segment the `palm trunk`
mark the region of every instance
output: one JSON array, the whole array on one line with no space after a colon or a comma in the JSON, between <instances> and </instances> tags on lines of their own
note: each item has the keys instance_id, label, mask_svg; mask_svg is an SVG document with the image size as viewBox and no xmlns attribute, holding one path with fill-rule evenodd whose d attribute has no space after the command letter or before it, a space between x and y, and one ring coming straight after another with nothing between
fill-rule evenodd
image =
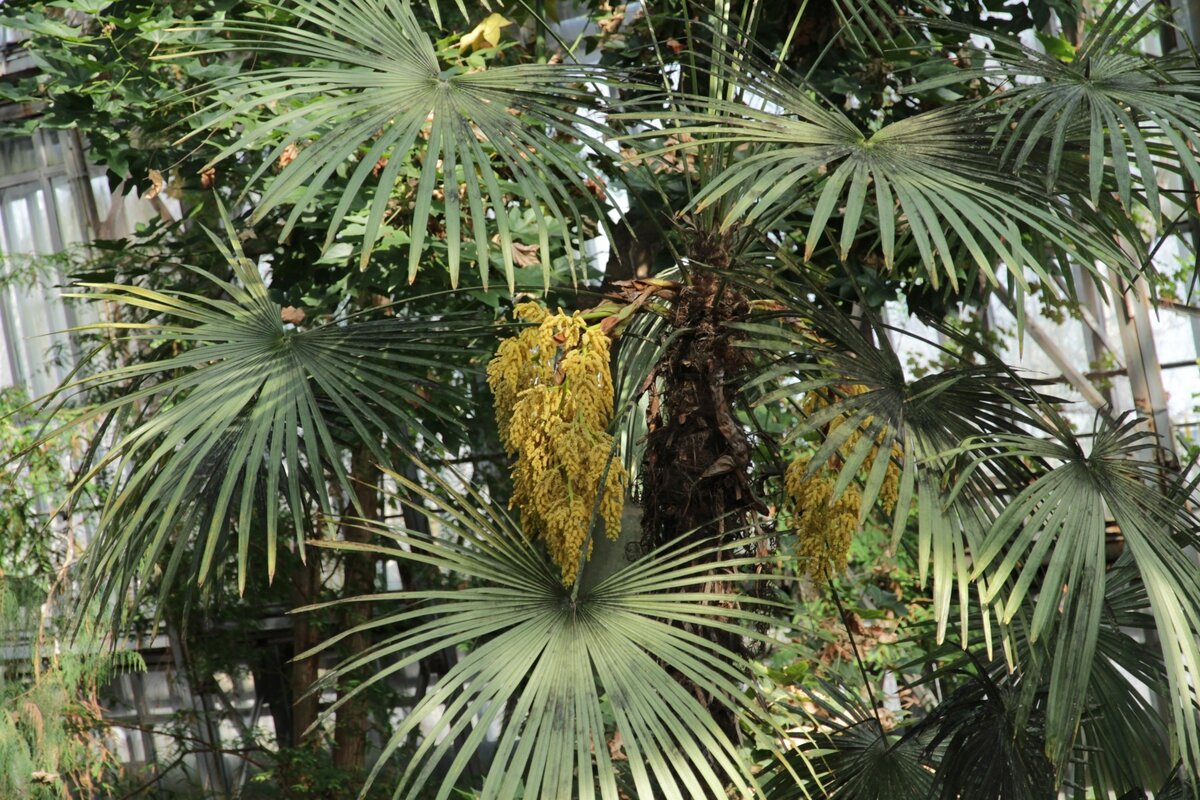
<instances>
[{"instance_id":1,"label":"palm trunk","mask_svg":"<svg viewBox=\"0 0 1200 800\"><path fill-rule=\"evenodd\" d=\"M336 767L355 773L363 768L366 750L366 737L369 730L369 705L365 694L349 698L336 712L333 759ZM351 475L358 504L363 520L379 522L379 472L367 447L360 447L352 454ZM343 566L344 579L343 597L367 596L375 589L376 559L373 554L347 551L344 555ZM338 629L348 630L367 621L371 614L371 603L354 603L343 607ZM370 531L364 528L364 523L349 521L342 525L342 536L346 541L364 543L371 540ZM370 643L367 635L360 633L350 636L345 642L346 658L364 652ZM340 698L359 682L356 676L348 676L337 685ZM347 509L348 516L357 514L351 509Z\"/></svg>"},{"instance_id":2,"label":"palm trunk","mask_svg":"<svg viewBox=\"0 0 1200 800\"><path fill-rule=\"evenodd\" d=\"M733 386L748 362L744 351L736 347L737 333L726 326L744 318L751 308L745 297L711 273L697 272L680 292L673 323L678 332L655 369L655 376L662 380L661 391L652 393L648 414L648 435L642 473L642 551L649 552L687 532L698 537L717 537L726 542L745 537L747 520L754 511L766 511L753 492L749 479L750 445L747 435L737 421ZM740 741L737 720L729 709L699 686L678 675L679 681L703 703L732 742ZM740 652L745 648L741 638L711 628L694 631L729 651ZM723 567L718 563L711 563L712 580L704 591L720 594L732 593ZM722 267L719 248L700 246L697 262Z\"/></svg>"},{"instance_id":3,"label":"palm trunk","mask_svg":"<svg viewBox=\"0 0 1200 800\"><path fill-rule=\"evenodd\" d=\"M643 471L643 496L654 500L645 504L643 520L643 549L652 550L683 533L739 535L748 513L759 506L748 480L750 449L748 437L736 420L733 387L747 363L746 353L735 346L736 333L725 326L743 318L749 313L749 302L735 289L718 281L713 275L701 273L681 291L673 322L680 334L675 337L654 371L663 381L662 389L651 397L648 419L649 432Z\"/></svg>"},{"instance_id":4,"label":"palm trunk","mask_svg":"<svg viewBox=\"0 0 1200 800\"><path fill-rule=\"evenodd\" d=\"M292 746L300 746L304 740L305 732L317 721L319 696L306 694L318 678L318 657L312 656L301 660L294 660L292 664L290 693L293 700L291 716ZM314 548L308 548L306 562L298 564L293 585L294 589L292 607L297 608L315 603L319 591L321 575L321 564L320 553ZM293 631L293 647L295 657L319 643L319 634L308 613L296 616Z\"/></svg>"}]
</instances>

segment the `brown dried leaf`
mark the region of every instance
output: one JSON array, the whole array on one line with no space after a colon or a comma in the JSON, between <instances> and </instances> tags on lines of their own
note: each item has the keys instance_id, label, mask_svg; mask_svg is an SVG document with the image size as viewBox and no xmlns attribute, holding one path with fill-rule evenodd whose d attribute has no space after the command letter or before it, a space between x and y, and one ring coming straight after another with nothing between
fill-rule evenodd
<instances>
[{"instance_id":1,"label":"brown dried leaf","mask_svg":"<svg viewBox=\"0 0 1200 800\"><path fill-rule=\"evenodd\" d=\"M520 267L529 267L540 263L539 249L539 245L535 244L524 244L517 242L513 242L511 250L514 263Z\"/></svg>"},{"instance_id":2,"label":"brown dried leaf","mask_svg":"<svg viewBox=\"0 0 1200 800\"><path fill-rule=\"evenodd\" d=\"M165 186L165 181L161 172L155 169L150 169L148 176L152 184L151 188L146 192L143 199L148 200L153 199L159 195Z\"/></svg>"},{"instance_id":3,"label":"brown dried leaf","mask_svg":"<svg viewBox=\"0 0 1200 800\"><path fill-rule=\"evenodd\" d=\"M299 153L299 149L295 143L290 143L285 148L278 160L278 167L282 169L286 167L295 160Z\"/></svg>"},{"instance_id":4,"label":"brown dried leaf","mask_svg":"<svg viewBox=\"0 0 1200 800\"><path fill-rule=\"evenodd\" d=\"M306 316L304 309L291 306L286 306L281 309L281 319L286 324L300 325L305 320Z\"/></svg>"},{"instance_id":5,"label":"brown dried leaf","mask_svg":"<svg viewBox=\"0 0 1200 800\"><path fill-rule=\"evenodd\" d=\"M608 746L610 754L611 761L624 761L628 758L623 749L623 743L620 730L617 730L608 742Z\"/></svg>"},{"instance_id":6,"label":"brown dried leaf","mask_svg":"<svg viewBox=\"0 0 1200 800\"><path fill-rule=\"evenodd\" d=\"M592 178L588 178L585 182L585 187L591 191L600 202L606 201L606 194L603 183Z\"/></svg>"}]
</instances>

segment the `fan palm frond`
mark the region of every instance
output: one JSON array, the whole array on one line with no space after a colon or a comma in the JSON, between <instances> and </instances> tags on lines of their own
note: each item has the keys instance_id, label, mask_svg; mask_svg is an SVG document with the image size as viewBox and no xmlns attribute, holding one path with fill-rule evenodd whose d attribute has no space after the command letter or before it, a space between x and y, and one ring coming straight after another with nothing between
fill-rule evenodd
<instances>
[{"instance_id":1,"label":"fan palm frond","mask_svg":"<svg viewBox=\"0 0 1200 800\"><path fill-rule=\"evenodd\" d=\"M884 0L832 0L831 7L839 23L838 35L843 36L852 47L865 56L869 57L881 55L897 47L912 43L912 38L904 24L904 19L897 11L895 5ZM929 13L937 15L937 8L929 7Z\"/></svg>"},{"instance_id":2,"label":"fan palm frond","mask_svg":"<svg viewBox=\"0 0 1200 800\"><path fill-rule=\"evenodd\" d=\"M1152 459L1153 439L1130 418L1117 425L1103 420L1088 450L1053 407L999 362L943 370L909 381L883 328L866 316L855 320L830 304L819 308L792 299L791 308L740 326L748 338L741 344L761 351L767 364L744 388L759 404L822 392L829 402L807 416L803 428L821 433L810 470L838 456L840 476L834 493L861 479L864 512L878 496L887 457L875 456L899 447L901 467L895 534L902 535L911 499L916 499L920 580L932 573L934 609L942 639L955 594L966 642L974 593L982 610L977 616L990 651L993 620L1000 625L1008 653L1037 659L1046 670L1045 740L1053 764L1066 764L1086 715L1092 744L1120 742L1112 722L1088 702L1104 617L1114 613L1106 594L1105 529L1109 517L1119 523L1147 601L1139 613L1151 612L1160 633L1162 666L1156 684L1154 662L1136 659L1136 642L1106 632L1107 659L1153 685L1165 683L1166 697L1173 697L1173 743L1189 765L1197 758L1197 699L1190 678L1200 666L1195 637L1200 617L1200 585L1183 549L1194 540L1197 523L1184 502L1188 494L1183 477L1166 478ZM1106 667L1097 680L1110 680L1110 696L1128 696L1130 683ZM1014 629L1044 651L1013 647ZM844 446L853 430L865 431L849 454ZM1129 713L1145 718L1135 702ZM1035 663L1021 666L1036 676Z\"/></svg>"},{"instance_id":3,"label":"fan palm frond","mask_svg":"<svg viewBox=\"0 0 1200 800\"><path fill-rule=\"evenodd\" d=\"M1077 776L1083 776L1097 795L1113 795L1133 786L1156 786L1174 765L1166 722L1155 705L1172 703L1162 655L1138 640L1154 629L1154 618L1149 612L1149 599L1135 565L1126 557L1108 571L1105 580L1104 611L1097 636L1096 657L1092 665L1085 707L1072 760Z\"/></svg>"},{"instance_id":4,"label":"fan palm frond","mask_svg":"<svg viewBox=\"0 0 1200 800\"><path fill-rule=\"evenodd\" d=\"M785 215L802 210L810 214L803 257L810 260L823 240L829 239L843 260L864 235L890 269L901 255L921 265L935 288L944 280L957 291L962 263L972 264L986 280L996 285L996 264L1004 264L1022 286L1027 269L1046 284L1045 250L1078 255L1083 265L1098 260L1114 265L1134 265L1107 237L1083 222L1066 204L1005 170L990 153L989 115L944 109L897 120L872 133L865 132L839 110L811 96L812 91L763 69L740 74L744 102L720 104L715 118L684 111L662 112L688 140L643 154L646 158L681 149L695 149L721 143L750 146L747 155L732 162L700 190L693 205L697 208L717 207L722 230L751 223L768 229ZM840 215L840 233L828 231Z\"/></svg>"},{"instance_id":5,"label":"fan palm frond","mask_svg":"<svg viewBox=\"0 0 1200 800\"><path fill-rule=\"evenodd\" d=\"M939 751L934 796L949 800L968 797L983 800L1023 800L1053 797L1055 771L1046 756L1037 719L1020 712L1020 687L1004 677L998 682L985 672L980 672L941 703L913 731L927 732L931 737L928 749Z\"/></svg>"},{"instance_id":6,"label":"fan palm frond","mask_svg":"<svg viewBox=\"0 0 1200 800\"><path fill-rule=\"evenodd\" d=\"M706 628L759 639L755 625L768 622L769 602L713 590L707 565L695 559L705 551L732 545L677 542L619 570L578 594L565 587L549 559L529 542L504 510L469 487L423 470L432 490L394 473L397 484L437 513L438 528L433 535L404 529L376 530L395 544L387 547L331 541L329 547L367 550L391 558L427 565L470 582L452 590L411 590L360 599L401 603L399 609L325 642L308 656L358 631L398 630L328 673L326 683L369 664L380 665L350 696L392 676L431 651L473 643L472 649L417 704L395 730L369 780L374 781L386 760L431 720L404 771L394 796L412 798L437 783L436 798L448 798L494 723L502 728L479 798L510 798L521 788L523 798L618 798L620 772L636 796L674 798L725 797L728 784L746 796L761 796L755 778L705 706L678 681L680 677L744 720L753 718L748 664L700 634ZM762 560L733 554L721 563L749 581L768 578L752 571Z\"/></svg>"},{"instance_id":7,"label":"fan palm frond","mask_svg":"<svg viewBox=\"0 0 1200 800\"><path fill-rule=\"evenodd\" d=\"M1195 800L1199 791L1197 787L1177 771L1171 778L1155 791L1153 796L1158 800ZM1139 800L1146 796L1146 789L1140 787L1120 797L1119 800Z\"/></svg>"},{"instance_id":8,"label":"fan palm frond","mask_svg":"<svg viewBox=\"0 0 1200 800\"><path fill-rule=\"evenodd\" d=\"M986 431L1011 432L1020 424L1037 424L1025 411L1037 397L1001 364L967 365L909 380L883 326L867 318L855 319L833 308L821 308L793 300L788 301L794 310L774 312L757 321L737 326L748 335L743 346L761 351L767 363L743 388L757 405L795 398L810 392L822 393L828 403L806 417L795 433L817 431L822 438L810 463L813 470L830 461L856 429L865 431L853 449L842 456L834 494L838 494L862 474L862 515L876 504L893 450L898 448L900 473L893 533L898 539L905 530L911 503L916 499L918 510L917 560L921 581L932 575L935 613L940 622L939 638L943 636L955 592L963 609L972 592L972 558L1001 506L996 488L1021 485L1029 478L1025 467L1015 460L984 461L961 450L961 443ZM834 419L843 420L827 436L823 429ZM881 454L869 462L871 451Z\"/></svg>"},{"instance_id":9,"label":"fan palm frond","mask_svg":"<svg viewBox=\"0 0 1200 800\"><path fill-rule=\"evenodd\" d=\"M989 48L975 51L972 60L981 66L964 69L906 88L911 92L977 79L996 89L979 103L998 106L993 145L1002 145L1001 158L1014 169L1044 174L1045 189L1054 190L1069 158L1073 169L1086 173L1088 193L1094 206L1103 192L1115 189L1127 210L1139 186L1156 221L1161 219L1160 185L1164 172L1180 173L1200 184L1200 73L1190 55L1178 54L1150 59L1140 50L1143 38L1158 35L1160 7L1128 0L1107 6L1069 61L1028 47L1015 38L988 36ZM938 22L967 34L986 32Z\"/></svg>"},{"instance_id":10,"label":"fan palm frond","mask_svg":"<svg viewBox=\"0 0 1200 800\"><path fill-rule=\"evenodd\" d=\"M1087 682L1083 715L1076 728L1048 731L1047 703L1056 658L1064 658L1055 640L1030 642L1030 621L1037 598L1028 594L1016 616L1002 627L1006 658L993 660L978 632L986 605L973 598L970 612L972 639L949 642L901 668L901 673L921 673L918 683L931 683L935 678L946 682L985 671L997 685L1018 677L1022 688L1012 699L1014 720L1034 719L1042 744L1054 739L1074 740L1068 757L1054 765L1068 785L1089 787L1096 796L1116 796L1135 786L1156 786L1174 767L1167 725L1155 704L1172 704L1162 653L1143 642L1143 637L1155 628L1148 597L1135 567L1126 554L1108 571L1095 655ZM914 639L927 640L929 623L918 623L911 632Z\"/></svg>"},{"instance_id":11,"label":"fan palm frond","mask_svg":"<svg viewBox=\"0 0 1200 800\"><path fill-rule=\"evenodd\" d=\"M819 797L836 798L840 800L928 800L932 789L933 775L925 755L925 742L918 736L905 736L903 730L885 731L876 713L845 687L823 683L819 694L809 694L818 711L812 720L817 729L807 736L809 745L785 754L784 760L797 762L790 771L780 767L771 768L764 777L764 791L771 800L798 800ZM812 786L796 781L794 775L803 774L801 759L809 760L817 773Z\"/></svg>"},{"instance_id":12,"label":"fan palm frond","mask_svg":"<svg viewBox=\"0 0 1200 800\"><path fill-rule=\"evenodd\" d=\"M1174 741L1186 764L1200 765L1200 733L1196 713L1200 705L1193 679L1200 669L1200 652L1195 635L1200 631L1200 583L1184 548L1195 541L1197 521L1176 493L1153 491L1152 486L1183 481L1181 477L1168 478L1152 459L1155 440L1132 417L1115 424L1102 420L1088 453L1062 419L1042 428L1049 439L1014 433L988 441L1007 457L1034 458L1053 465L1020 491L995 521L976 553L975 575L988 575L985 599L1000 599L1001 619L1007 622L1031 593L1037 593L1028 633L1032 641L1052 634L1056 637L1047 704L1048 751L1059 762L1070 748L1086 701L1086 691L1097 648L1107 580L1104 546L1107 515L1117 523L1146 592L1160 640L1172 707Z\"/></svg>"},{"instance_id":13,"label":"fan palm frond","mask_svg":"<svg viewBox=\"0 0 1200 800\"><path fill-rule=\"evenodd\" d=\"M280 235L284 238L340 167L350 172L341 200L330 214L326 246L332 243L363 187L379 173L366 222L360 262L365 267L386 218L393 187L414 162L411 150L420 144L419 177L414 189L408 265L410 281L420 267L435 190L444 193L446 242L451 283L457 284L463 244L468 242L485 286L488 275L490 230L496 230L510 291L514 280L512 238L505 211L512 195L533 208L541 239L542 267L548 277L550 266L549 232L555 226L563 233L571 257L571 237L583 235L582 208L604 225L607 217L586 182L595 176L583 155L609 153L602 140L606 128L597 115L604 97L596 87L621 81L614 71L573 64L493 66L483 70L444 67L406 0L294 0L286 9L296 17L287 23L243 19L214 22L230 49L270 52L299 60L297 65L248 71L208 87L218 97L197 115L207 128L237 123L245 126L237 141L214 156L211 164L256 147L270 150L250 182L256 185L277 163L283 167L255 201L255 220L284 203L293 207ZM284 110L276 116L246 120L253 111L278 105Z\"/></svg>"},{"instance_id":14,"label":"fan palm frond","mask_svg":"<svg viewBox=\"0 0 1200 800\"><path fill-rule=\"evenodd\" d=\"M431 424L452 428L462 423L457 399L435 376L449 366L447 351L473 352L472 322L445 316L439 323L403 315L373 321L337 320L302 330L288 329L256 266L243 256L236 234L229 228L231 249L224 249L236 283L199 271L221 300L181 291L161 291L121 284L84 284L90 291L73 296L137 307L162 316L161 323L99 322L86 329L141 342L170 342L169 357L121 366L83 378L58 390L61 396L132 384L119 397L101 402L73 421L105 420L95 447L103 454L76 481L77 490L110 470L117 475L85 562L84 583L101 599L121 596L135 578L148 576L163 555L169 555L163 582L169 586L181 568L189 543L197 544L189 573L202 584L228 551L236 550L239 586L244 586L251 535L264 535L268 574L273 574L283 497L300 547L313 526L311 513L338 514L321 473L326 470L348 498L355 498L342 460L348 443L361 442L380 463L390 460L384 437L402 445L418 434L437 442Z\"/></svg>"}]
</instances>

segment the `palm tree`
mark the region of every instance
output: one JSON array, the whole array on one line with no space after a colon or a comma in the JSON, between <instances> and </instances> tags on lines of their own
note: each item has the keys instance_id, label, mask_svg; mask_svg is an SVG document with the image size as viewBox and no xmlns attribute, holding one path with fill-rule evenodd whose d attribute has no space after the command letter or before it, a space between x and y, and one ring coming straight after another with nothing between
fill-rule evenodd
<instances>
[{"instance_id":1,"label":"palm tree","mask_svg":"<svg viewBox=\"0 0 1200 800\"><path fill-rule=\"evenodd\" d=\"M1066 789L1108 794L1187 785L1199 775L1200 581L1188 550L1197 545L1190 473L1160 456L1161 443L1138 418L1100 414L1089 438L1073 430L1056 401L1002 361L982 337L930 316L946 338L945 368L915 379L905 369L880 312L880 292L908 291L935 309L999 296L1021 316L1031 290L1074 300L1073 267L1112 291L1153 273L1152 244L1195 210L1200 76L1189 55L1144 56L1139 43L1166 22L1127 1L1077 19L1082 36L1034 51L968 1L939 12L922 4L686 3L625 20L623 65L580 66L566 43L528 64L436 45L406 0L294 0L285 23L270 14L204 23L229 49L281 54L297 63L229 77L211 85L195 131L241 124L240 139L213 157L261 154L254 216L290 206L284 237L340 169L348 180L328 219L328 244L345 240L347 220L361 211L360 265L370 262L382 230L405 227L409 278L421 269L437 193L451 286L471 260L486 288L498 250L508 291L515 289L510 207L532 209L547 283L555 231L569 260L597 227L616 243L642 240L642 262L618 252L604 294L535 343L549 316L542 310L500 349L527 369L494 381L502 436L533 488L515 493L515 513L440 467L406 474L386 442L411 442L437 406L411 387L448 364L428 355L441 336L478 344L481 332L444 318L335 323L289 332L253 266L230 250L234 281L213 281L222 299L105 285L99 296L149 308L173 319L144 333L189 345L169 361L122 367L82 383L147 377L146 386L97 413L138 414L87 478L124 463L85 576L99 594L116 599L160 560L203 581L224 549L235 548L244 575L249 536L275 541L274 496L284 497L302 541L314 508L330 515L329 480L352 496L344 455L357 444L390 470L399 502L436 515L434 532L362 521L375 539L325 544L427 566L462 579L457 591L420 589L362 598L388 610L332 637L375 636L325 681L374 665L376 671L330 710L431 653L451 648L463 654L395 730L380 765L428 722L395 795L451 797L495 724L501 732L478 786L481 797L768 796L1028 798ZM766 693L755 658L777 638L799 571L823 587L844 564L847 537L864 524L885 525L931 583L935 641L930 674L952 688L929 713L886 725L875 705L830 684L814 709ZM884 56L908 61L921 81L892 77L913 99L852 114L819 90L848 63L884 63ZM569 479L572 529L553 524L536 481ZM609 448L583 467L553 445L567 435ZM629 208L612 222L596 185L627 191ZM412 213L397 215L393 191L413 170ZM1111 564L1104 549L1109 523L1118 525L1126 547ZM612 499L627 472L626 514ZM535 19L540 42L554 31Z\"/></svg>"}]
</instances>

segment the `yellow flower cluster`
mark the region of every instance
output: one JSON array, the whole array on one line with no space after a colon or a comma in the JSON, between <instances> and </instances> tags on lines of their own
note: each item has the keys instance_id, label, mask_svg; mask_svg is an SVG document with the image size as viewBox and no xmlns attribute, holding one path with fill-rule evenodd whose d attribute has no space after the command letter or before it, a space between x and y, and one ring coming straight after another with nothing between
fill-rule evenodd
<instances>
[{"instance_id":1,"label":"yellow flower cluster","mask_svg":"<svg viewBox=\"0 0 1200 800\"><path fill-rule=\"evenodd\" d=\"M805 474L810 463L808 458L798 458L789 465L785 474L785 489L797 515L796 531L798 538L797 554L803 567L814 581L823 582L830 576L845 571L852 538L857 529L862 499L858 487L851 483L835 501L832 496L837 477L828 469L822 469L805 479Z\"/></svg>"},{"instance_id":2,"label":"yellow flower cluster","mask_svg":"<svg viewBox=\"0 0 1200 800\"><path fill-rule=\"evenodd\" d=\"M839 454L806 478L810 463L809 457L796 458L788 467L785 474L785 492L797 518L798 554L808 573L814 580L823 581L829 576L845 570L852 537L857 528L862 509L862 493L853 482L835 499L832 495L838 476L832 465L835 459L848 457L872 421L868 418L859 430L854 431L839 448ZM900 472L896 462L901 456L899 445L894 443L878 499L885 514L892 514L898 500ZM804 409L809 414L830 402L815 391L805 400ZM869 471L879 454L877 446L872 448L863 464L864 471ZM869 390L863 385L841 386L844 393L855 396ZM839 415L828 424L828 433L832 431L846 419Z\"/></svg>"},{"instance_id":3,"label":"yellow flower cluster","mask_svg":"<svg viewBox=\"0 0 1200 800\"><path fill-rule=\"evenodd\" d=\"M520 509L526 535L542 540L561 571L564 585L573 585L594 508L610 539L619 535L626 473L619 459L614 457L613 437L606 431L613 415L613 387L609 364L610 339L598 328L589 327L578 315L552 314L535 302L517 305L514 316L533 324L514 337L501 342L487 369L488 381L496 400L496 416L500 438L508 453L517 455L512 471L514 486L512 504Z\"/></svg>"}]
</instances>

